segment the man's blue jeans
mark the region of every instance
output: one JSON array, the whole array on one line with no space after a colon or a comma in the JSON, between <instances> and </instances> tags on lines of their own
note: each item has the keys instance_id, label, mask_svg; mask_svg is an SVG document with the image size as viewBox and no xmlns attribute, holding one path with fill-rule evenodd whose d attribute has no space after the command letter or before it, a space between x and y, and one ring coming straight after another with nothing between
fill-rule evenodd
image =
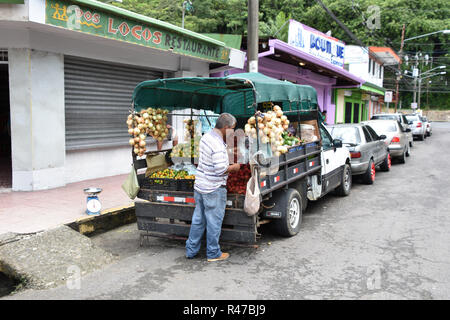
<instances>
[{"instance_id":1,"label":"man's blue jeans","mask_svg":"<svg viewBox=\"0 0 450 320\"><path fill-rule=\"evenodd\" d=\"M222 187L210 193L204 194L194 191L194 197L196 206L193 214L189 237L186 243L186 257L191 258L195 256L200 249L202 237L206 227L207 255L207 259L219 258L222 254L219 243L219 239L221 232L222 222L224 217L227 197L227 190Z\"/></svg>"}]
</instances>

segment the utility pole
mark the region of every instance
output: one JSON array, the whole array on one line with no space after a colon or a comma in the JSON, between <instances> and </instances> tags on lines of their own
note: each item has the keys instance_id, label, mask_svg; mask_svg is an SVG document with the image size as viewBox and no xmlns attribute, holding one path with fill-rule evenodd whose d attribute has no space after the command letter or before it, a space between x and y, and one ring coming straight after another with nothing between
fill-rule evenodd
<instances>
[{"instance_id":1,"label":"utility pole","mask_svg":"<svg viewBox=\"0 0 450 320\"><path fill-rule=\"evenodd\" d=\"M397 113L397 106L399 99L399 83L401 72L402 51L403 49L404 43L405 25L403 23L401 41L401 45L399 53L400 57L400 62L398 65L398 69L399 75L396 76L396 94L395 109L395 113Z\"/></svg>"},{"instance_id":2,"label":"utility pole","mask_svg":"<svg viewBox=\"0 0 450 320\"><path fill-rule=\"evenodd\" d=\"M259 17L258 19L259 11L259 0L248 0L248 18L247 41L247 54L248 68L248 72L258 72L258 50L259 46L258 44L259 40L258 35L258 29Z\"/></svg>"}]
</instances>

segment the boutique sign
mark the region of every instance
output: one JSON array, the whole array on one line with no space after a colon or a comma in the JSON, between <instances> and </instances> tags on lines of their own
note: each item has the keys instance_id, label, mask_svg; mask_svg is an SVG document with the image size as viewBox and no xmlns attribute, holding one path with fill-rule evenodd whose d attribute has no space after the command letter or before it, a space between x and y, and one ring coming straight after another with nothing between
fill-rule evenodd
<instances>
[{"instance_id":1,"label":"boutique sign","mask_svg":"<svg viewBox=\"0 0 450 320\"><path fill-rule=\"evenodd\" d=\"M329 36L294 20L290 20L289 27L288 44L302 51L331 64L343 68L344 66L344 57L345 43L335 38Z\"/></svg>"},{"instance_id":2,"label":"boutique sign","mask_svg":"<svg viewBox=\"0 0 450 320\"><path fill-rule=\"evenodd\" d=\"M46 0L46 23L52 25L75 31L81 32L103 37L141 45L157 49L195 57L228 65L230 49L204 41L196 39L169 29L161 29L160 27L140 22L86 7L71 4L69 1L61 0Z\"/></svg>"}]
</instances>

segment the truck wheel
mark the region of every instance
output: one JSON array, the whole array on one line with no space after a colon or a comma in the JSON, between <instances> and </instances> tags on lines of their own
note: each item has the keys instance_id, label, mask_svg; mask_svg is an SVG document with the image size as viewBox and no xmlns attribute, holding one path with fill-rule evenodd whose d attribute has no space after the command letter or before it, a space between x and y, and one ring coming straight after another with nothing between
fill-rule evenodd
<instances>
[{"instance_id":1,"label":"truck wheel","mask_svg":"<svg viewBox=\"0 0 450 320\"><path fill-rule=\"evenodd\" d=\"M342 173L340 186L335 189L338 196L345 196L349 195L351 187L352 182L352 178L351 169L349 164L345 164L344 167L343 173Z\"/></svg>"},{"instance_id":2,"label":"truck wheel","mask_svg":"<svg viewBox=\"0 0 450 320\"><path fill-rule=\"evenodd\" d=\"M392 161L391 163L391 157L389 153L388 153L386 157L380 166L380 169L387 172L388 171L390 171Z\"/></svg>"},{"instance_id":3,"label":"truck wheel","mask_svg":"<svg viewBox=\"0 0 450 320\"><path fill-rule=\"evenodd\" d=\"M302 219L302 199L298 191L294 189L288 189L280 192L280 193L276 200L275 199L276 205L272 210L281 212L281 219L277 219L272 222L274 230L280 235L286 237L290 237L294 236L299 232Z\"/></svg>"},{"instance_id":4,"label":"truck wheel","mask_svg":"<svg viewBox=\"0 0 450 320\"><path fill-rule=\"evenodd\" d=\"M375 168L375 164L373 160L374 159L370 159L368 167L366 171L363 175L362 178L364 183L367 184L373 184L373 183L375 180L375 176L376 172Z\"/></svg>"}]
</instances>

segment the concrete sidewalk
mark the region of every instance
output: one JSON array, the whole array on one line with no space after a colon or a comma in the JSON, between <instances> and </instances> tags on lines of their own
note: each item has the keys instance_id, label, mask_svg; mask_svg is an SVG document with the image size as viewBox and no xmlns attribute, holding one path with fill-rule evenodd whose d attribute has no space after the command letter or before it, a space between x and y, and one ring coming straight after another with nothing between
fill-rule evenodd
<instances>
[{"instance_id":1,"label":"concrete sidewalk","mask_svg":"<svg viewBox=\"0 0 450 320\"><path fill-rule=\"evenodd\" d=\"M102 204L102 212L112 208L127 206L133 203L121 188L122 183L126 180L127 174L90 180L69 184L64 187L41 191L25 192L8 192L0 193L0 234L11 232L16 233L29 233L41 231L63 224L66 224L88 216L85 212L86 208L86 196L83 191L84 188L91 187L98 187L104 189L99 195L99 199Z\"/></svg>"}]
</instances>

